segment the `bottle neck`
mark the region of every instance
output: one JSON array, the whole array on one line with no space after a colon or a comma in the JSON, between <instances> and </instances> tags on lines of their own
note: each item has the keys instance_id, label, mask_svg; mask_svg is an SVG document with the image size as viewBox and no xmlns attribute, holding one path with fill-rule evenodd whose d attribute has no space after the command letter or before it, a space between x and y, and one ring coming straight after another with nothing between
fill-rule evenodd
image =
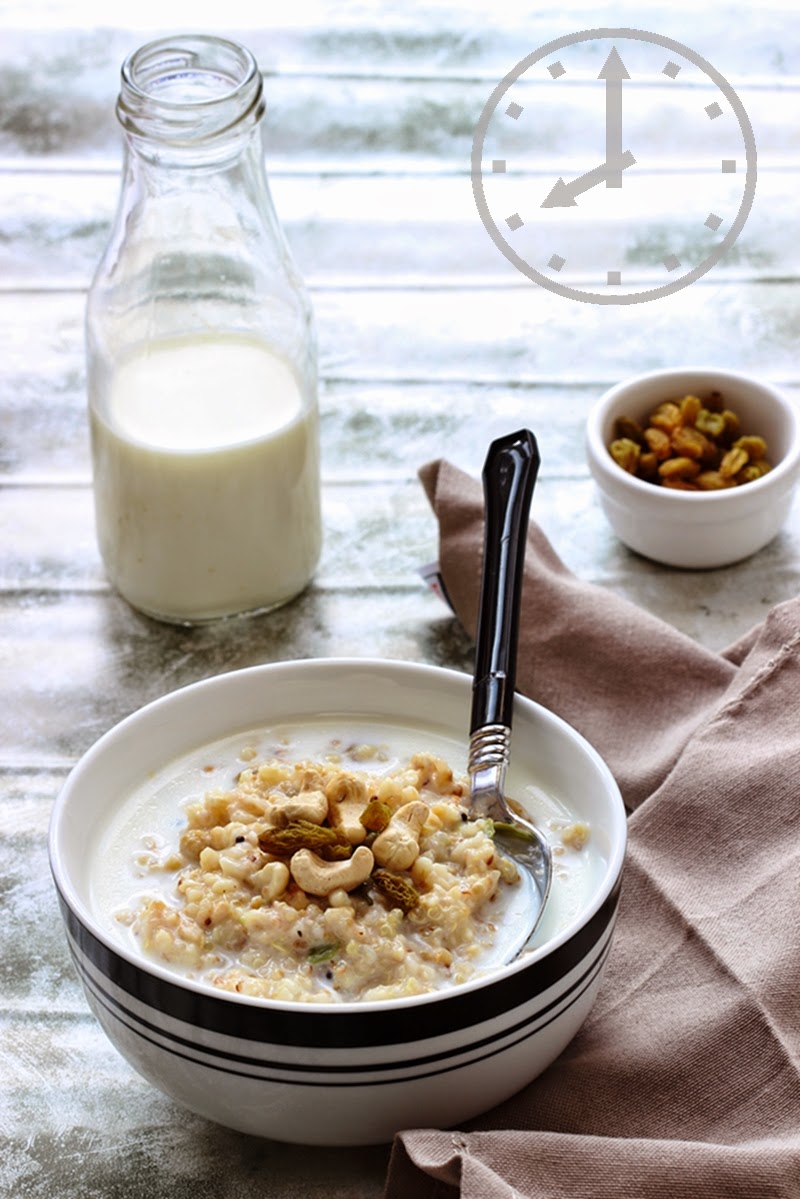
<instances>
[{"instance_id":1,"label":"bottle neck","mask_svg":"<svg viewBox=\"0 0 800 1199\"><path fill-rule=\"evenodd\" d=\"M265 109L262 78L253 55L243 47L224 39L202 35L189 35L153 41L138 50L123 62L117 116L125 132L129 150L140 159L156 164L186 169L227 166L256 141L260 145L260 125Z\"/></svg>"},{"instance_id":2,"label":"bottle neck","mask_svg":"<svg viewBox=\"0 0 800 1199\"><path fill-rule=\"evenodd\" d=\"M125 133L126 153L119 204L109 240L90 291L86 325L95 363L110 371L123 349L189 337L208 330L241 332L272 347L293 366L310 395L315 377L310 305L273 206L264 164L262 121L265 108L261 75L251 53L236 44L211 37L168 38L145 46L124 62L117 112Z\"/></svg>"}]
</instances>

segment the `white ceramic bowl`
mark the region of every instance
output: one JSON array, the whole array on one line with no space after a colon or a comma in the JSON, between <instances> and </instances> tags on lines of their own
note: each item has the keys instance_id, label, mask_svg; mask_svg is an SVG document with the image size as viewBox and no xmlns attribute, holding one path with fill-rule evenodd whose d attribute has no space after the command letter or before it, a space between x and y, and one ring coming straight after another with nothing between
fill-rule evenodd
<instances>
[{"instance_id":1,"label":"white ceramic bowl","mask_svg":"<svg viewBox=\"0 0 800 1199\"><path fill-rule=\"evenodd\" d=\"M111 936L93 905L89 884L94 848L115 807L152 772L220 737L286 720L361 714L463 737L470 717L471 679L459 673L416 664L334 659L267 665L225 674L169 694L121 722L96 743L73 770L55 804L50 831L50 859L71 951L91 1008L113 1044L147 1080L200 1115L245 1132L291 1142L337 1145L383 1143L404 1127L453 1125L495 1105L529 1082L561 1052L584 1021L598 988L615 922L626 835L625 812L614 778L596 752L564 722L527 699L517 698L511 758L591 824L591 837L602 858L600 875L578 914L554 939L488 977L433 994L392 1001L332 1004L288 1003L246 997L180 978Z\"/></svg>"},{"instance_id":2,"label":"white ceramic bowl","mask_svg":"<svg viewBox=\"0 0 800 1199\"><path fill-rule=\"evenodd\" d=\"M763 547L778 533L789 512L800 467L800 424L795 407L778 389L737 372L718 369L686 368L651 372L621 382L603 395L589 414L586 433L587 460L599 492L602 507L614 532L627 547L662 564L687 568L716 568L742 560ZM615 422L621 415L642 421L660 402L692 393L704 398L714 390L723 394L725 405L740 416L743 432L764 436L774 469L757 481L723 491L687 492L666 489L631 476L612 459L608 448L615 435Z\"/></svg>"}]
</instances>

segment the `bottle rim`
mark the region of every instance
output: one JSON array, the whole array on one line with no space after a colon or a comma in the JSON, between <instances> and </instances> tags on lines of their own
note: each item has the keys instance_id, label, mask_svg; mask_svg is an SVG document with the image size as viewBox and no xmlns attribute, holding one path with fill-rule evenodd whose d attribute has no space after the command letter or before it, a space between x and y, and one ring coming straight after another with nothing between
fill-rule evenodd
<instances>
[{"instance_id":1,"label":"bottle rim","mask_svg":"<svg viewBox=\"0 0 800 1199\"><path fill-rule=\"evenodd\" d=\"M158 39L141 46L124 60L121 70L121 86L116 108L117 117L125 131L134 136L174 145L193 145L223 137L233 129L258 124L264 112L263 79L255 57L246 47L227 39L205 34L186 34Z\"/></svg>"}]
</instances>

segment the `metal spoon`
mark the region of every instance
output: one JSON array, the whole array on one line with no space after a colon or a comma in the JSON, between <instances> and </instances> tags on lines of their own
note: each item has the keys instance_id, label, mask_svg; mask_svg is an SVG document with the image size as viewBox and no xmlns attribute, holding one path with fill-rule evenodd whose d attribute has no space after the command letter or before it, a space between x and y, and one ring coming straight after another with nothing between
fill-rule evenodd
<instances>
[{"instance_id":1,"label":"metal spoon","mask_svg":"<svg viewBox=\"0 0 800 1199\"><path fill-rule=\"evenodd\" d=\"M473 684L468 769L470 777L470 811L476 816L494 821L496 845L520 866L523 892L514 902L513 917L503 920L512 939L499 938L490 965L502 964L515 958L530 939L542 914L551 885L552 857L547 839L531 822L512 813L504 794L505 774L509 759L524 556L530 505L540 461L536 440L531 432L525 429L492 442L483 469L485 508L484 547Z\"/></svg>"}]
</instances>

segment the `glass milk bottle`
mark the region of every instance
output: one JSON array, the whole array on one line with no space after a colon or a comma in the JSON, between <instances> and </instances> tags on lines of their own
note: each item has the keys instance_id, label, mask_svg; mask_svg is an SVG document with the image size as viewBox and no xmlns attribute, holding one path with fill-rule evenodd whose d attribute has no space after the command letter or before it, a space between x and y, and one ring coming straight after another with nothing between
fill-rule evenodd
<instances>
[{"instance_id":1,"label":"glass milk bottle","mask_svg":"<svg viewBox=\"0 0 800 1199\"><path fill-rule=\"evenodd\" d=\"M271 610L304 589L316 568L321 547L316 350L311 309L273 209L263 162L262 123L265 108L261 74L253 57L244 47L215 37L184 36L151 42L123 63L117 113L126 138L121 198L110 241L89 292L86 321L88 386L98 543L110 581L135 608L162 620L191 624L237 613Z\"/></svg>"}]
</instances>

